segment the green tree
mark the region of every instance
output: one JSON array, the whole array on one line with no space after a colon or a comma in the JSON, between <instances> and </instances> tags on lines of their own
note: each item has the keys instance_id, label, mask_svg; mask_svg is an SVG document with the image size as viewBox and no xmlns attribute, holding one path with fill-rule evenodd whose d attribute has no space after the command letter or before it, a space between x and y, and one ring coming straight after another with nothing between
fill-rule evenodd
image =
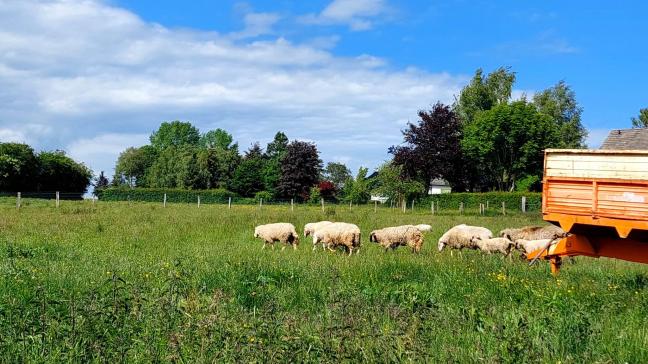
<instances>
[{"instance_id":1,"label":"green tree","mask_svg":"<svg viewBox=\"0 0 648 364\"><path fill-rule=\"evenodd\" d=\"M402 166L387 162L378 168L373 194L386 197L400 204L403 204L414 196L424 192L424 185L420 182L403 177L403 173Z\"/></svg>"},{"instance_id":2,"label":"green tree","mask_svg":"<svg viewBox=\"0 0 648 364\"><path fill-rule=\"evenodd\" d=\"M38 178L38 191L59 191L64 192L79 193L79 196L85 192L92 178L92 171L81 163L77 163L72 159L65 155L64 151L56 151L52 152L42 152L38 154L38 159L40 167L40 172Z\"/></svg>"},{"instance_id":3,"label":"green tree","mask_svg":"<svg viewBox=\"0 0 648 364\"><path fill-rule=\"evenodd\" d=\"M530 176L538 176L542 175L543 149L557 146L560 142L559 137L560 133L555 124L548 115L538 112L535 106L524 101L518 101L510 104L500 104L490 110L479 113L474 121L465 127L462 147L467 155L482 166L490 188L502 191L514 189L518 180Z\"/></svg>"},{"instance_id":4,"label":"green tree","mask_svg":"<svg viewBox=\"0 0 648 364\"><path fill-rule=\"evenodd\" d=\"M32 148L26 144L14 143L0 143L0 191L9 191L13 192L20 191L34 191L36 188L36 184L39 171L39 165L38 160Z\"/></svg>"},{"instance_id":5,"label":"green tree","mask_svg":"<svg viewBox=\"0 0 648 364\"><path fill-rule=\"evenodd\" d=\"M277 132L272 142L268 143L265 153L266 162L263 175L265 190L276 196L276 188L281 176L281 161L284 156L285 155L288 143L288 137L282 132Z\"/></svg>"},{"instance_id":6,"label":"green tree","mask_svg":"<svg viewBox=\"0 0 648 364\"><path fill-rule=\"evenodd\" d=\"M342 190L345 186L345 183L352 177L351 172L347 166L342 163L333 162L329 162L323 172L323 179L327 180L332 182L338 190Z\"/></svg>"},{"instance_id":7,"label":"green tree","mask_svg":"<svg viewBox=\"0 0 648 364\"><path fill-rule=\"evenodd\" d=\"M233 145L233 136L224 130L219 128L219 129L209 131L201 136L200 141L200 146L204 148L214 148L218 149L227 150L234 148L238 149L238 146L235 142Z\"/></svg>"},{"instance_id":8,"label":"green tree","mask_svg":"<svg viewBox=\"0 0 648 364\"><path fill-rule=\"evenodd\" d=\"M501 67L484 77L482 68L476 71L474 76L470 83L461 90L460 95L455 104L455 108L458 113L461 120L465 123L471 123L477 114L481 111L489 110L499 104L506 103L510 99L514 82L516 78L515 73L508 68Z\"/></svg>"},{"instance_id":9,"label":"green tree","mask_svg":"<svg viewBox=\"0 0 648 364\"><path fill-rule=\"evenodd\" d=\"M164 122L160 125L159 129L150 136L151 145L158 150L163 150L172 146L177 147L187 145L198 145L200 141L200 131L189 122L181 122L176 120L171 122Z\"/></svg>"},{"instance_id":10,"label":"green tree","mask_svg":"<svg viewBox=\"0 0 648 364\"><path fill-rule=\"evenodd\" d=\"M258 143L255 143L247 152L235 171L230 186L232 190L243 196L250 197L254 196L256 193L264 190L263 175L265 164L263 153Z\"/></svg>"},{"instance_id":11,"label":"green tree","mask_svg":"<svg viewBox=\"0 0 648 364\"><path fill-rule=\"evenodd\" d=\"M368 179L367 181L368 168L360 167L357 174L355 178L350 175L344 185L343 193L345 201L349 202L358 203L365 203L369 200L371 196L371 192Z\"/></svg>"},{"instance_id":12,"label":"green tree","mask_svg":"<svg viewBox=\"0 0 648 364\"><path fill-rule=\"evenodd\" d=\"M576 100L575 93L564 81L559 81L556 85L541 92L534 95L533 102L540 112L551 117L558 127L561 142L558 147L565 148L583 148L587 132L581 122L582 109L578 104Z\"/></svg>"},{"instance_id":13,"label":"green tree","mask_svg":"<svg viewBox=\"0 0 648 364\"><path fill-rule=\"evenodd\" d=\"M104 171L101 171L98 177L95 179L93 195L97 196L99 195L99 191L103 189L108 187L110 183L107 177L105 176Z\"/></svg>"},{"instance_id":14,"label":"green tree","mask_svg":"<svg viewBox=\"0 0 648 364\"><path fill-rule=\"evenodd\" d=\"M120 154L116 164L114 180L123 181L131 187L139 186L144 188L146 185L146 175L148 170L153 164L157 158L157 150L151 146L146 145L139 148L130 147Z\"/></svg>"},{"instance_id":15,"label":"green tree","mask_svg":"<svg viewBox=\"0 0 648 364\"><path fill-rule=\"evenodd\" d=\"M322 162L319 158L319 153L316 146L311 143L299 141L293 141L287 147L286 152L281 162L281 176L277 188L278 193L283 197L290 198L301 198L303 201L308 199L310 190L319 180L320 171L322 167Z\"/></svg>"},{"instance_id":16,"label":"green tree","mask_svg":"<svg viewBox=\"0 0 648 364\"><path fill-rule=\"evenodd\" d=\"M638 117L634 117L631 119L633 127L634 128L648 128L648 108L644 108L642 109L641 109Z\"/></svg>"}]
</instances>

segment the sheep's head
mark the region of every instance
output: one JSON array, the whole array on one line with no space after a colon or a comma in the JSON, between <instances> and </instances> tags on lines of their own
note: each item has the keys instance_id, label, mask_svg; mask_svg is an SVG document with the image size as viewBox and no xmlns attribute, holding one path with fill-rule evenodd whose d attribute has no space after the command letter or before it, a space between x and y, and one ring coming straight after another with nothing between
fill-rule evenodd
<instances>
[{"instance_id":1,"label":"sheep's head","mask_svg":"<svg viewBox=\"0 0 648 364\"><path fill-rule=\"evenodd\" d=\"M377 244L377 240L375 236L375 231L372 231L370 234L369 241L372 242L376 242Z\"/></svg>"},{"instance_id":2,"label":"sheep's head","mask_svg":"<svg viewBox=\"0 0 648 364\"><path fill-rule=\"evenodd\" d=\"M258 228L255 228L254 234L254 238L259 238L259 233Z\"/></svg>"},{"instance_id":3,"label":"sheep's head","mask_svg":"<svg viewBox=\"0 0 648 364\"><path fill-rule=\"evenodd\" d=\"M482 240L483 239L479 236L473 236L470 238L470 242L474 244L475 243L478 241Z\"/></svg>"},{"instance_id":4,"label":"sheep's head","mask_svg":"<svg viewBox=\"0 0 648 364\"><path fill-rule=\"evenodd\" d=\"M446 243L440 240L439 239L438 246L438 251L441 252L444 248L446 244Z\"/></svg>"},{"instance_id":5,"label":"sheep's head","mask_svg":"<svg viewBox=\"0 0 648 364\"><path fill-rule=\"evenodd\" d=\"M307 237L312 234L311 228L310 227L308 223L304 228L304 237Z\"/></svg>"},{"instance_id":6,"label":"sheep's head","mask_svg":"<svg viewBox=\"0 0 648 364\"><path fill-rule=\"evenodd\" d=\"M514 242L515 249L523 249L525 241L521 239L519 239Z\"/></svg>"}]
</instances>

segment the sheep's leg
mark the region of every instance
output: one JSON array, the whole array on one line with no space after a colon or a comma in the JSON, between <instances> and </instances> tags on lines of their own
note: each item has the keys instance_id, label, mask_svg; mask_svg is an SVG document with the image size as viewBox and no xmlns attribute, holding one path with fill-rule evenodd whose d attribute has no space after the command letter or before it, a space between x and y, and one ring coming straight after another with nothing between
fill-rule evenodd
<instances>
[{"instance_id":1,"label":"sheep's leg","mask_svg":"<svg viewBox=\"0 0 648 364\"><path fill-rule=\"evenodd\" d=\"M317 245L314 244L313 247L312 251L315 251L317 249Z\"/></svg>"},{"instance_id":2,"label":"sheep's leg","mask_svg":"<svg viewBox=\"0 0 648 364\"><path fill-rule=\"evenodd\" d=\"M283 252L285 250L286 246L284 245L283 244L281 251Z\"/></svg>"},{"instance_id":3,"label":"sheep's leg","mask_svg":"<svg viewBox=\"0 0 648 364\"><path fill-rule=\"evenodd\" d=\"M349 252L349 257L352 256L353 252L353 248L348 248Z\"/></svg>"},{"instance_id":4,"label":"sheep's leg","mask_svg":"<svg viewBox=\"0 0 648 364\"><path fill-rule=\"evenodd\" d=\"M264 242L262 246L262 250L264 250L266 247L266 243Z\"/></svg>"},{"instance_id":5,"label":"sheep's leg","mask_svg":"<svg viewBox=\"0 0 648 364\"><path fill-rule=\"evenodd\" d=\"M452 258L453 256L453 250L451 248L450 252Z\"/></svg>"},{"instance_id":6,"label":"sheep's leg","mask_svg":"<svg viewBox=\"0 0 648 364\"><path fill-rule=\"evenodd\" d=\"M360 249L359 247L356 251L356 255L359 255Z\"/></svg>"}]
</instances>

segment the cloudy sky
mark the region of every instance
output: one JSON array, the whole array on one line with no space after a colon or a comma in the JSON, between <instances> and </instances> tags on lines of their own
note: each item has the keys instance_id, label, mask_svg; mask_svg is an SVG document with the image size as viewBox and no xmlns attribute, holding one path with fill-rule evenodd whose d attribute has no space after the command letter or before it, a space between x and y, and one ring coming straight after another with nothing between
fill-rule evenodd
<instances>
[{"instance_id":1,"label":"cloudy sky","mask_svg":"<svg viewBox=\"0 0 648 364\"><path fill-rule=\"evenodd\" d=\"M203 131L221 127L231 132L244 150L255 140L265 145L279 129L291 138L316 142L325 161L343 161L354 169L361 165L374 168L387 158L386 148L401 141L400 129L408 122L416 119L416 111L438 101L450 103L478 66L488 71L507 65L517 72L516 95L546 88L563 79L573 87L584 110L584 123L590 131L590 146L597 146L608 129L630 127L630 117L648 105L647 41L648 25L644 18L648 7L644 2L569 1L440 1L350 0L276 1L67 0L0 0L0 141L23 141L39 149L63 149L95 170L111 173L120 150L144 144L161 121L189 120Z\"/></svg>"}]
</instances>

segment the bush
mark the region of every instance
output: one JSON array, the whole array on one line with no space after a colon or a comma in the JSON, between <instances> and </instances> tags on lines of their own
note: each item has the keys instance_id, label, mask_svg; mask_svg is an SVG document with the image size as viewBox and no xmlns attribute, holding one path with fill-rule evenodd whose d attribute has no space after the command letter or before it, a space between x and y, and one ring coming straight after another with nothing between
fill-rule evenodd
<instances>
[{"instance_id":1,"label":"bush","mask_svg":"<svg viewBox=\"0 0 648 364\"><path fill-rule=\"evenodd\" d=\"M102 189L97 191L97 196L100 200L107 201L134 201L157 202L163 201L165 192L167 195L167 202L190 203L196 203L199 195L202 203L227 203L230 197L235 198L238 196L234 193L224 189L200 190L167 189L157 188L138 188L112 187Z\"/></svg>"},{"instance_id":2,"label":"bush","mask_svg":"<svg viewBox=\"0 0 648 364\"><path fill-rule=\"evenodd\" d=\"M488 202L490 209L501 209L502 202L505 202L507 210L512 210L521 211L521 199L525 195L527 203L527 211L541 211L542 194L535 192L488 192L486 193L451 193L435 195L430 195L417 200L417 203L429 206L432 201L439 204L440 209L457 209L463 201L465 209L478 209L480 203L486 204Z\"/></svg>"},{"instance_id":3,"label":"bush","mask_svg":"<svg viewBox=\"0 0 648 364\"><path fill-rule=\"evenodd\" d=\"M271 202L273 196L272 193L271 193L267 191L260 191L256 193L254 198L255 202L259 202L262 199L264 203L267 202Z\"/></svg>"}]
</instances>

